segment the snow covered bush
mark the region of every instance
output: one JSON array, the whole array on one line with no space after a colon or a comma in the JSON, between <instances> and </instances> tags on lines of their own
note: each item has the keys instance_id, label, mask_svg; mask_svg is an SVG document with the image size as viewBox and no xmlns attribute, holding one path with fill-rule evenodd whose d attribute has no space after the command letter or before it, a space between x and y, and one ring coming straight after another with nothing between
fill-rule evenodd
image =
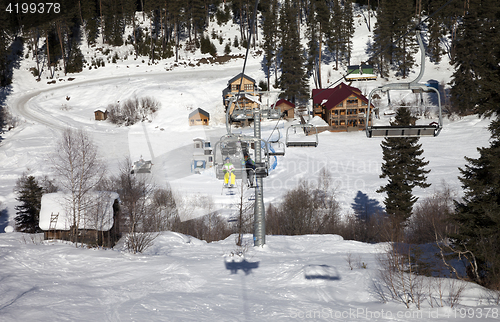
<instances>
[{"instance_id":1,"label":"snow covered bush","mask_svg":"<svg viewBox=\"0 0 500 322\"><path fill-rule=\"evenodd\" d=\"M151 97L145 97L139 98L135 97L120 103L109 104L107 108L108 112L108 118L111 123L121 125L129 126L141 121L145 121L154 115L160 109L160 102Z\"/></svg>"}]
</instances>

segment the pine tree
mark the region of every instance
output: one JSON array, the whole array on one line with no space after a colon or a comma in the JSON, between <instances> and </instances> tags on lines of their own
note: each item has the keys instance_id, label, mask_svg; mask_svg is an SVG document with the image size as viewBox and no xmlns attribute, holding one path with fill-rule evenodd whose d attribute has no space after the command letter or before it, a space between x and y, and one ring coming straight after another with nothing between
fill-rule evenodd
<instances>
[{"instance_id":1,"label":"pine tree","mask_svg":"<svg viewBox=\"0 0 500 322\"><path fill-rule=\"evenodd\" d=\"M389 68L392 58L392 42L393 38L392 29L392 20L390 19L391 13L387 5L388 0L382 0L380 5L377 10L377 21L375 24L373 32L373 41L372 48L374 59L370 62L375 65L381 77L389 77Z\"/></svg>"},{"instance_id":2,"label":"pine tree","mask_svg":"<svg viewBox=\"0 0 500 322\"><path fill-rule=\"evenodd\" d=\"M331 29L328 34L328 38L327 42L330 52L334 55L335 59L335 69L338 69L339 63L341 59L341 54L343 46L342 41L343 31L342 12L339 0L334 0L332 4L333 8L332 9Z\"/></svg>"},{"instance_id":3,"label":"pine tree","mask_svg":"<svg viewBox=\"0 0 500 322\"><path fill-rule=\"evenodd\" d=\"M10 47L11 43L14 38L15 23L13 16L8 14L5 12L0 15L0 87L6 86L11 83L12 69L9 65L9 61L8 57L10 53Z\"/></svg>"},{"instance_id":4,"label":"pine tree","mask_svg":"<svg viewBox=\"0 0 500 322\"><path fill-rule=\"evenodd\" d=\"M16 225L16 230L28 233L36 233L41 232L39 225L39 214L41 206L41 199L43 192L43 190L34 176L28 176L24 175L17 181L15 191L18 195L16 200L22 203L15 207L17 216L15 217Z\"/></svg>"},{"instance_id":5,"label":"pine tree","mask_svg":"<svg viewBox=\"0 0 500 322\"><path fill-rule=\"evenodd\" d=\"M290 1L285 1L280 16L280 27L282 43L281 44L281 68L280 87L284 92L282 96L297 104L307 99L309 95L309 91L306 79L306 74L304 64L303 50L300 41L300 37L297 25L297 11L291 6Z\"/></svg>"},{"instance_id":6,"label":"pine tree","mask_svg":"<svg viewBox=\"0 0 500 322\"><path fill-rule=\"evenodd\" d=\"M424 160L421 156L423 152L421 145L418 142L420 138L386 138L381 144L383 151L383 156L382 173L379 178L388 178L389 182L377 190L378 193L388 193L384 201L386 212L391 220L393 230L398 237L406 224L407 219L411 216L413 206L418 199L411 193L414 187L428 188L430 184L426 183L426 174L431 171L423 169L429 162ZM396 113L394 125L409 125L414 123L414 119L407 107L400 107Z\"/></svg>"},{"instance_id":7,"label":"pine tree","mask_svg":"<svg viewBox=\"0 0 500 322\"><path fill-rule=\"evenodd\" d=\"M321 82L319 69L320 63L318 60L322 58L319 52L321 47L320 46L321 36L318 40L318 23L316 17L316 0L311 0L310 6L307 17L307 23L306 36L308 40L307 47L307 63L306 67L308 75L312 75L316 86L316 88L321 88Z\"/></svg>"},{"instance_id":8,"label":"pine tree","mask_svg":"<svg viewBox=\"0 0 500 322\"><path fill-rule=\"evenodd\" d=\"M343 24L343 51L344 49L343 56L347 62L349 66L350 60L351 57L353 44L352 41L355 31L354 21L353 6L352 0L345 0L342 18Z\"/></svg>"},{"instance_id":9,"label":"pine tree","mask_svg":"<svg viewBox=\"0 0 500 322\"><path fill-rule=\"evenodd\" d=\"M498 234L500 227L500 122L498 119L489 126L492 136L490 147L478 148L480 155L478 159L465 157L468 163L465 167L460 169L461 175L460 179L464 192L463 200L456 203L456 213L452 215L451 220L459 226L459 232L450 236L453 244L459 251L470 251L475 257L478 267L478 273L471 276L475 281L496 289L500 289L500 238Z\"/></svg>"},{"instance_id":10,"label":"pine tree","mask_svg":"<svg viewBox=\"0 0 500 322\"><path fill-rule=\"evenodd\" d=\"M470 7L463 19L463 25L458 29L453 62L456 71L453 75L451 97L453 105L462 112L476 112L488 116L497 111L500 94L499 66L500 58L500 39L499 35L500 25L500 5L497 1L486 0L479 3L471 2Z\"/></svg>"},{"instance_id":11,"label":"pine tree","mask_svg":"<svg viewBox=\"0 0 500 322\"><path fill-rule=\"evenodd\" d=\"M438 23L433 20L430 20L429 25L429 38L428 51L431 61L436 62L434 63L439 63L441 60L442 48L441 50L440 43L441 31Z\"/></svg>"},{"instance_id":12,"label":"pine tree","mask_svg":"<svg viewBox=\"0 0 500 322\"><path fill-rule=\"evenodd\" d=\"M264 41L263 47L265 56L266 73L267 83L267 87L271 88L270 83L271 71L274 65L274 70L276 71L276 64L277 46L276 46L278 34L278 26L277 15L278 5L277 0L273 0L266 4L262 4L263 8L262 12L263 20L263 24L262 29ZM275 77L277 77L276 72Z\"/></svg>"},{"instance_id":13,"label":"pine tree","mask_svg":"<svg viewBox=\"0 0 500 322\"><path fill-rule=\"evenodd\" d=\"M456 213L451 216L452 221L458 225L458 233L450 235L455 250L472 252L477 262L477 271L471 264L468 269L473 280L496 290L500 290L500 240L498 233L500 225L500 71L498 67L500 63L500 37L498 37L500 10L500 6L497 1L486 0L480 3L471 2L471 6L465 17L456 48L456 58L455 63L457 71L462 70L472 77L472 79L462 79L461 75L454 74L454 83L456 87L452 88L454 102L462 107L471 109L483 116L489 116L494 117L489 127L491 133L490 146L478 149L480 155L477 159L465 157L468 163L465 167L460 169L461 175L460 180L465 193L462 201L456 203ZM473 46L472 51L465 46ZM472 91L468 90L466 86L470 86Z\"/></svg>"},{"instance_id":14,"label":"pine tree","mask_svg":"<svg viewBox=\"0 0 500 322\"><path fill-rule=\"evenodd\" d=\"M470 11L463 19L463 25L457 33L457 40L455 43L455 54L452 62L455 66L455 71L452 77L452 82L451 97L452 103L460 112L469 112L474 111L478 98L480 90L480 77L481 65L486 61L483 52L484 46L481 42L481 21L477 15L477 11Z\"/></svg>"}]
</instances>

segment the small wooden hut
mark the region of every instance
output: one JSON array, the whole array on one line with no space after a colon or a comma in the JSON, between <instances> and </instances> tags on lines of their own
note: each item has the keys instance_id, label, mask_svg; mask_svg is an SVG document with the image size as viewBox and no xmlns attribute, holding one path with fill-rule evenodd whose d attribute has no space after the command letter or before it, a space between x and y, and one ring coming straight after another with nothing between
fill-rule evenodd
<instances>
[{"instance_id":1,"label":"small wooden hut","mask_svg":"<svg viewBox=\"0 0 500 322\"><path fill-rule=\"evenodd\" d=\"M79 214L74 214L71 210L72 208L71 195L60 192L44 194L41 200L41 207L39 217L39 226L44 232L44 239L59 239L71 241L75 241L88 244L109 247L113 247L120 238L119 221L119 197L116 192L101 191L89 194L82 203L83 207Z\"/></svg>"},{"instance_id":2,"label":"small wooden hut","mask_svg":"<svg viewBox=\"0 0 500 322\"><path fill-rule=\"evenodd\" d=\"M200 108L198 108L189 114L189 124L190 126L197 125L209 125L210 116L209 113L204 110Z\"/></svg>"},{"instance_id":3,"label":"small wooden hut","mask_svg":"<svg viewBox=\"0 0 500 322\"><path fill-rule=\"evenodd\" d=\"M290 102L289 101L284 99L281 99L277 101L273 107L280 110L282 115L284 113L286 118L294 118L295 104Z\"/></svg>"},{"instance_id":4,"label":"small wooden hut","mask_svg":"<svg viewBox=\"0 0 500 322\"><path fill-rule=\"evenodd\" d=\"M95 120L100 120L98 121L105 120L106 120L108 115L108 111L106 109L100 108L94 111L95 116Z\"/></svg>"}]
</instances>

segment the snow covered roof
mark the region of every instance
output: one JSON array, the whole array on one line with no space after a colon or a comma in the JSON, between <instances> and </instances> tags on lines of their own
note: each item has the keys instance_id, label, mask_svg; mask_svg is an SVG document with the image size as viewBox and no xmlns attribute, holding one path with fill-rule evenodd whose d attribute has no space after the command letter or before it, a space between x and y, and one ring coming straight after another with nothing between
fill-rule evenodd
<instances>
[{"instance_id":1,"label":"snow covered roof","mask_svg":"<svg viewBox=\"0 0 500 322\"><path fill-rule=\"evenodd\" d=\"M244 94L244 97L251 101L259 104L259 105L263 104L259 101L258 96L253 95L249 94Z\"/></svg>"},{"instance_id":2,"label":"snow covered roof","mask_svg":"<svg viewBox=\"0 0 500 322\"><path fill-rule=\"evenodd\" d=\"M94 110L94 114L95 112L99 112L106 113L107 111L107 109L105 108L98 108Z\"/></svg>"},{"instance_id":3,"label":"snow covered roof","mask_svg":"<svg viewBox=\"0 0 500 322\"><path fill-rule=\"evenodd\" d=\"M78 225L79 229L89 229L103 231L108 231L112 228L114 221L113 203L119 198L118 193L105 191L91 193L87 198L89 202L87 204L90 209L81 216ZM41 206L39 218L39 227L43 230L69 230L74 221L70 209L70 195L62 192L43 194L41 201ZM52 214L57 215L57 221ZM51 225L51 219L55 220Z\"/></svg>"}]
</instances>

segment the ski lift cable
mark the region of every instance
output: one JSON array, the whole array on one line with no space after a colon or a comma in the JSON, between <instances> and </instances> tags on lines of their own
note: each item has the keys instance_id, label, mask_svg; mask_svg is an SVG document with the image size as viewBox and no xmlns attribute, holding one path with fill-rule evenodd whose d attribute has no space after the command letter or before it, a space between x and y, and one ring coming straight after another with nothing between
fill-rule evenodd
<instances>
[{"instance_id":1,"label":"ski lift cable","mask_svg":"<svg viewBox=\"0 0 500 322\"><path fill-rule=\"evenodd\" d=\"M238 89L238 93L234 96L236 97L235 104L236 106L238 103L238 101L242 91L241 88L243 84L243 76L245 72L246 66L252 39L252 35L254 34L254 23L256 19L256 17L258 5L259 0L255 1L254 11L252 16L252 20L250 22L251 25L250 32L249 36L247 37L248 39L245 57L242 72L242 76L240 80L240 84ZM229 134L231 133L230 128L230 124L226 124L227 130ZM228 123L227 117L226 119L226 123ZM227 114L230 111L226 111ZM228 108L229 109L231 104L230 104Z\"/></svg>"}]
</instances>

